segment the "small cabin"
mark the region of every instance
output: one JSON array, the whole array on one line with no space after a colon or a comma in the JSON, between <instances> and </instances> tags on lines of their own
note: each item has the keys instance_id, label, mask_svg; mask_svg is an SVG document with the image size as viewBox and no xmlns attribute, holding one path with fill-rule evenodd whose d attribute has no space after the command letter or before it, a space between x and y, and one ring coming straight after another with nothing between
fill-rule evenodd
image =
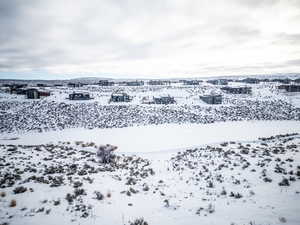
<instances>
[{"instance_id":1,"label":"small cabin","mask_svg":"<svg viewBox=\"0 0 300 225\"><path fill-rule=\"evenodd\" d=\"M167 96L164 96L160 97L153 97L153 100L154 104L172 104L176 103L175 99L173 98L175 97Z\"/></svg>"},{"instance_id":2,"label":"small cabin","mask_svg":"<svg viewBox=\"0 0 300 225\"><path fill-rule=\"evenodd\" d=\"M226 92L226 93L233 94L251 94L252 92L252 91L251 87L224 87L220 89Z\"/></svg>"},{"instance_id":3,"label":"small cabin","mask_svg":"<svg viewBox=\"0 0 300 225\"><path fill-rule=\"evenodd\" d=\"M43 83L37 83L36 86L38 87L42 87L40 88L45 87L49 87L50 85Z\"/></svg>"},{"instance_id":4,"label":"small cabin","mask_svg":"<svg viewBox=\"0 0 300 225\"><path fill-rule=\"evenodd\" d=\"M26 94L26 90L27 84L9 84L5 86L9 87L9 93L12 94L24 95Z\"/></svg>"},{"instance_id":5,"label":"small cabin","mask_svg":"<svg viewBox=\"0 0 300 225\"><path fill-rule=\"evenodd\" d=\"M214 85L228 85L228 80L226 79L217 79L213 80L209 80L206 82Z\"/></svg>"},{"instance_id":6,"label":"small cabin","mask_svg":"<svg viewBox=\"0 0 300 225\"><path fill-rule=\"evenodd\" d=\"M31 88L32 89L27 89L26 92L26 97L29 99L40 99L40 93L37 89Z\"/></svg>"},{"instance_id":7,"label":"small cabin","mask_svg":"<svg viewBox=\"0 0 300 225\"><path fill-rule=\"evenodd\" d=\"M293 81L296 83L300 83L300 78L298 78Z\"/></svg>"},{"instance_id":8,"label":"small cabin","mask_svg":"<svg viewBox=\"0 0 300 225\"><path fill-rule=\"evenodd\" d=\"M284 84L290 84L292 80L290 78L286 78L282 79L284 78L280 79L279 78L275 79L272 79L272 82L276 82Z\"/></svg>"},{"instance_id":9,"label":"small cabin","mask_svg":"<svg viewBox=\"0 0 300 225\"><path fill-rule=\"evenodd\" d=\"M73 88L81 87L84 85L81 83L71 83L71 82L67 84L68 87Z\"/></svg>"},{"instance_id":10,"label":"small cabin","mask_svg":"<svg viewBox=\"0 0 300 225\"><path fill-rule=\"evenodd\" d=\"M98 83L99 86L113 86L114 84L114 82L113 81L105 80L100 80Z\"/></svg>"},{"instance_id":11,"label":"small cabin","mask_svg":"<svg viewBox=\"0 0 300 225\"><path fill-rule=\"evenodd\" d=\"M171 83L171 81L167 80L150 80L146 83L149 85L170 85Z\"/></svg>"},{"instance_id":12,"label":"small cabin","mask_svg":"<svg viewBox=\"0 0 300 225\"><path fill-rule=\"evenodd\" d=\"M130 102L132 99L132 97L125 93L113 93L110 98L109 102Z\"/></svg>"},{"instance_id":13,"label":"small cabin","mask_svg":"<svg viewBox=\"0 0 300 225\"><path fill-rule=\"evenodd\" d=\"M144 85L144 81L140 81L136 80L137 81L126 81L125 84L127 86L143 86Z\"/></svg>"},{"instance_id":14,"label":"small cabin","mask_svg":"<svg viewBox=\"0 0 300 225\"><path fill-rule=\"evenodd\" d=\"M281 85L277 87L279 88L278 89L284 90L288 92L300 92L300 85Z\"/></svg>"},{"instance_id":15,"label":"small cabin","mask_svg":"<svg viewBox=\"0 0 300 225\"><path fill-rule=\"evenodd\" d=\"M200 96L200 99L203 101L208 104L222 104L222 95L202 95L204 96Z\"/></svg>"},{"instance_id":16,"label":"small cabin","mask_svg":"<svg viewBox=\"0 0 300 225\"><path fill-rule=\"evenodd\" d=\"M256 78L248 78L250 77L240 80L240 82L251 84L256 84L260 83L260 80Z\"/></svg>"},{"instance_id":17,"label":"small cabin","mask_svg":"<svg viewBox=\"0 0 300 225\"><path fill-rule=\"evenodd\" d=\"M40 97L49 97L50 96L50 92L46 91L39 91Z\"/></svg>"},{"instance_id":18,"label":"small cabin","mask_svg":"<svg viewBox=\"0 0 300 225\"><path fill-rule=\"evenodd\" d=\"M10 88L9 91L10 94L25 95L26 95L26 89L24 88Z\"/></svg>"},{"instance_id":19,"label":"small cabin","mask_svg":"<svg viewBox=\"0 0 300 225\"><path fill-rule=\"evenodd\" d=\"M71 93L73 94L69 94L69 98L67 99L72 100L89 100L93 98L91 98L89 93Z\"/></svg>"},{"instance_id":20,"label":"small cabin","mask_svg":"<svg viewBox=\"0 0 300 225\"><path fill-rule=\"evenodd\" d=\"M182 83L185 85L198 85L202 82L199 80L182 80Z\"/></svg>"}]
</instances>

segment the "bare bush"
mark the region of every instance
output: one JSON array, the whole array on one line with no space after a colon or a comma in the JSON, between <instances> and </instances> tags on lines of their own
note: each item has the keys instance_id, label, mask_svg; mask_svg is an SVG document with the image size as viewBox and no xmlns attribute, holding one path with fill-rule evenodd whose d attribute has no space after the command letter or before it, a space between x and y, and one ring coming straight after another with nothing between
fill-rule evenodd
<instances>
[{"instance_id":1,"label":"bare bush","mask_svg":"<svg viewBox=\"0 0 300 225\"><path fill-rule=\"evenodd\" d=\"M148 225L148 223L143 219L145 218L139 218L135 219L133 222L129 222L129 225Z\"/></svg>"},{"instance_id":2,"label":"bare bush","mask_svg":"<svg viewBox=\"0 0 300 225\"><path fill-rule=\"evenodd\" d=\"M104 163L110 163L114 161L115 155L113 153L117 148L117 147L112 145L106 144L108 145L103 145L99 146L97 153L97 157L99 158L99 162Z\"/></svg>"},{"instance_id":3,"label":"bare bush","mask_svg":"<svg viewBox=\"0 0 300 225\"><path fill-rule=\"evenodd\" d=\"M15 207L17 204L15 199L11 200L9 207L10 206L11 207Z\"/></svg>"}]
</instances>

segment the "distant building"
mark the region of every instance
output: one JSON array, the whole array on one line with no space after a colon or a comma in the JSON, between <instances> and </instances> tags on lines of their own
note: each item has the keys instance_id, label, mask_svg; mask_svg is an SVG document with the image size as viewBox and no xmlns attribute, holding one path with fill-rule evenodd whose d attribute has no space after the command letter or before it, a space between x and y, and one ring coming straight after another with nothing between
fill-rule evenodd
<instances>
[{"instance_id":1,"label":"distant building","mask_svg":"<svg viewBox=\"0 0 300 225\"><path fill-rule=\"evenodd\" d=\"M296 83L300 83L300 78L298 78L293 81Z\"/></svg>"},{"instance_id":2,"label":"distant building","mask_svg":"<svg viewBox=\"0 0 300 225\"><path fill-rule=\"evenodd\" d=\"M27 84L9 84L4 86L9 88L9 93L12 94L25 95L26 93L26 89L25 89L27 86Z\"/></svg>"},{"instance_id":3,"label":"distant building","mask_svg":"<svg viewBox=\"0 0 300 225\"><path fill-rule=\"evenodd\" d=\"M118 83L120 87L121 86L142 86L144 85L144 81L140 81L136 80L137 81L122 81Z\"/></svg>"},{"instance_id":4,"label":"distant building","mask_svg":"<svg viewBox=\"0 0 300 225\"><path fill-rule=\"evenodd\" d=\"M50 96L50 92L46 91L39 91L40 97L46 97Z\"/></svg>"},{"instance_id":5,"label":"distant building","mask_svg":"<svg viewBox=\"0 0 300 225\"><path fill-rule=\"evenodd\" d=\"M76 88L77 87L81 87L84 85L81 83L71 83L71 82L66 85L69 87Z\"/></svg>"},{"instance_id":6,"label":"distant building","mask_svg":"<svg viewBox=\"0 0 300 225\"><path fill-rule=\"evenodd\" d=\"M25 88L29 85L25 84L10 84L6 86L9 86L7 87L16 88Z\"/></svg>"},{"instance_id":7,"label":"distant building","mask_svg":"<svg viewBox=\"0 0 300 225\"><path fill-rule=\"evenodd\" d=\"M260 82L270 82L270 79L266 78L262 79L260 79Z\"/></svg>"},{"instance_id":8,"label":"distant building","mask_svg":"<svg viewBox=\"0 0 300 225\"><path fill-rule=\"evenodd\" d=\"M252 92L252 91L251 87L223 87L220 89L226 92L226 93L235 94L251 94Z\"/></svg>"},{"instance_id":9,"label":"distant building","mask_svg":"<svg viewBox=\"0 0 300 225\"><path fill-rule=\"evenodd\" d=\"M272 82L276 82L280 83L287 84L291 83L292 80L290 78L286 78L284 79L272 79Z\"/></svg>"},{"instance_id":10,"label":"distant building","mask_svg":"<svg viewBox=\"0 0 300 225\"><path fill-rule=\"evenodd\" d=\"M88 100L93 99L91 98L89 93L77 93L79 92L75 93L75 92L71 94L69 94L69 100Z\"/></svg>"},{"instance_id":11,"label":"distant building","mask_svg":"<svg viewBox=\"0 0 300 225\"><path fill-rule=\"evenodd\" d=\"M227 85L228 84L228 80L226 79L217 79L213 80L208 80L207 82L214 85Z\"/></svg>"},{"instance_id":12,"label":"distant building","mask_svg":"<svg viewBox=\"0 0 300 225\"><path fill-rule=\"evenodd\" d=\"M40 97L40 93L37 89L33 88L29 89L27 89L26 92L26 97L29 99L39 99Z\"/></svg>"},{"instance_id":13,"label":"distant building","mask_svg":"<svg viewBox=\"0 0 300 225\"><path fill-rule=\"evenodd\" d=\"M114 93L112 94L110 99L109 102L130 102L132 99L132 97L127 94L123 92L121 93Z\"/></svg>"},{"instance_id":14,"label":"distant building","mask_svg":"<svg viewBox=\"0 0 300 225\"><path fill-rule=\"evenodd\" d=\"M37 83L36 86L39 87L48 87L49 85L42 83Z\"/></svg>"},{"instance_id":15,"label":"distant building","mask_svg":"<svg viewBox=\"0 0 300 225\"><path fill-rule=\"evenodd\" d=\"M300 92L300 85L281 85L277 87L279 88L277 89L282 89L288 92Z\"/></svg>"},{"instance_id":16,"label":"distant building","mask_svg":"<svg viewBox=\"0 0 300 225\"><path fill-rule=\"evenodd\" d=\"M203 101L208 104L222 104L222 95L202 95L204 96L200 96L200 99Z\"/></svg>"},{"instance_id":17,"label":"distant building","mask_svg":"<svg viewBox=\"0 0 300 225\"><path fill-rule=\"evenodd\" d=\"M100 80L98 84L98 85L103 86L113 86L114 84L114 82L113 81L105 80Z\"/></svg>"},{"instance_id":18,"label":"distant building","mask_svg":"<svg viewBox=\"0 0 300 225\"><path fill-rule=\"evenodd\" d=\"M198 85L203 81L197 80L182 80L182 83L185 85Z\"/></svg>"},{"instance_id":19,"label":"distant building","mask_svg":"<svg viewBox=\"0 0 300 225\"><path fill-rule=\"evenodd\" d=\"M126 81L125 84L127 86L143 86L144 85L144 81L140 81L136 80L137 81Z\"/></svg>"},{"instance_id":20,"label":"distant building","mask_svg":"<svg viewBox=\"0 0 300 225\"><path fill-rule=\"evenodd\" d=\"M176 103L175 99L173 98L175 97L167 96L164 96L160 97L154 97L153 100L154 104L172 104Z\"/></svg>"},{"instance_id":21,"label":"distant building","mask_svg":"<svg viewBox=\"0 0 300 225\"><path fill-rule=\"evenodd\" d=\"M10 94L25 95L26 95L26 89L24 88L10 88L9 91Z\"/></svg>"},{"instance_id":22,"label":"distant building","mask_svg":"<svg viewBox=\"0 0 300 225\"><path fill-rule=\"evenodd\" d=\"M246 78L239 81L241 82L251 84L257 84L261 81L259 79L255 78Z\"/></svg>"},{"instance_id":23,"label":"distant building","mask_svg":"<svg viewBox=\"0 0 300 225\"><path fill-rule=\"evenodd\" d=\"M170 85L171 83L171 81L167 80L149 80L148 83L148 85Z\"/></svg>"}]
</instances>

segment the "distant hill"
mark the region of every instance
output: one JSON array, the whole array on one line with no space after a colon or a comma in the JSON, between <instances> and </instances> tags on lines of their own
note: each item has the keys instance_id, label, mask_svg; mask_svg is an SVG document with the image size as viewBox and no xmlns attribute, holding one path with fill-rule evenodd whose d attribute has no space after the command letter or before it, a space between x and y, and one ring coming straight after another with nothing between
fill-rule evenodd
<instances>
[{"instance_id":1,"label":"distant hill","mask_svg":"<svg viewBox=\"0 0 300 225\"><path fill-rule=\"evenodd\" d=\"M59 84L71 82L78 82L90 84L94 83L98 83L101 80L127 81L134 80L148 80L152 79L157 80L174 80L195 79L205 80L212 79L234 79L234 80L247 78L248 77L262 79L269 79L286 78L295 79L300 78L300 73L277 73L275 74L266 74L244 75L227 75L213 76L197 77L197 76L174 78L127 78L129 79L120 78L98 77L81 77L69 79L53 80L40 80L42 79L36 80L14 79L0 79L0 82L3 83L7 82L10 83L16 82L23 83L33 82L34 83L55 83Z\"/></svg>"}]
</instances>

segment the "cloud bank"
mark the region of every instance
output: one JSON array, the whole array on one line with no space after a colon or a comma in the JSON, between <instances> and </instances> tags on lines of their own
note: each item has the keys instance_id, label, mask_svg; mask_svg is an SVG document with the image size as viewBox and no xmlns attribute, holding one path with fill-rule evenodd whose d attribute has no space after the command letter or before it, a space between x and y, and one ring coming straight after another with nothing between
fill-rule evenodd
<instances>
[{"instance_id":1,"label":"cloud bank","mask_svg":"<svg viewBox=\"0 0 300 225\"><path fill-rule=\"evenodd\" d=\"M49 78L54 74L81 76L142 77L164 78L168 77L199 76L254 73L299 72L300 66L300 3L296 0L228 0L224 1L216 0L150 0L75 0L47 0L43 1L35 0L2 0L0 4L0 76L7 76L11 73L17 74L21 78L37 71Z\"/></svg>"}]
</instances>

